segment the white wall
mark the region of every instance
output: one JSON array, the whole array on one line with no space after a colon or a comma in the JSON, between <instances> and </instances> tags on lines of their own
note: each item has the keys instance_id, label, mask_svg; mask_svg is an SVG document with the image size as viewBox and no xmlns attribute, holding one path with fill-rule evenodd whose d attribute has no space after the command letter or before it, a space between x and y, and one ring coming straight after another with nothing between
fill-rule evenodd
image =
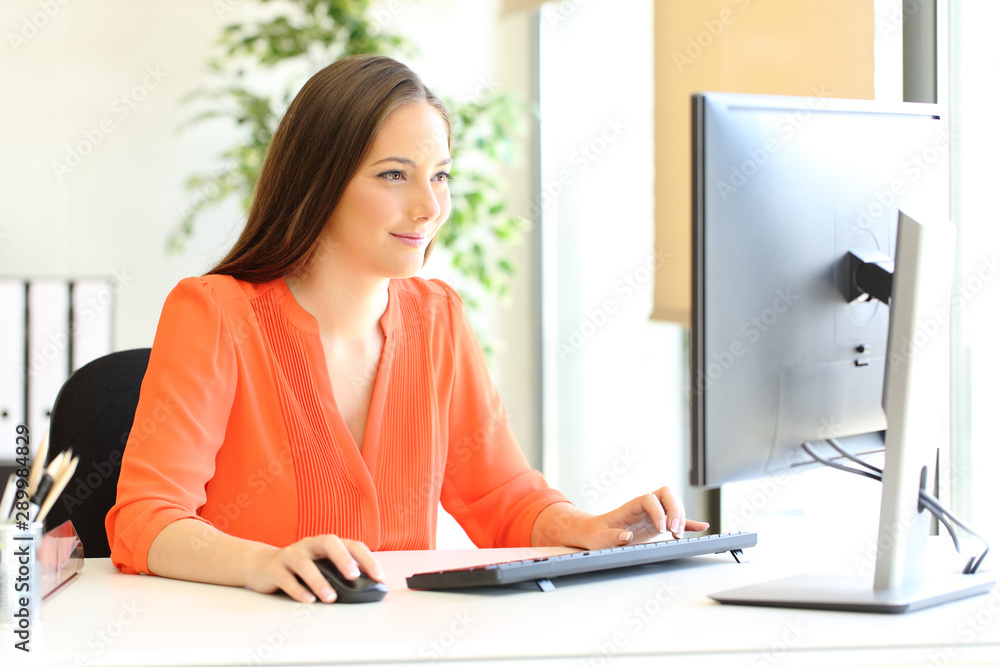
<instances>
[{"instance_id":1,"label":"white wall","mask_svg":"<svg viewBox=\"0 0 1000 667\"><path fill-rule=\"evenodd\" d=\"M200 205L199 194L186 192L183 185L188 175L218 169L220 152L234 144L239 134L225 122L215 121L181 132L177 129L195 110L181 105L181 97L207 82L205 62L222 27L253 9L240 0L188 0L127 2L122 0L10 0L0 4L0 76L5 104L0 105L0 126L5 127L0 174L0 276L113 276L117 291L115 347L121 349L150 345L163 299L178 279L205 272L234 240L243 219L235 204L205 211L184 254L167 255L165 241L185 208ZM521 17L498 21L495 3L452 0L388 0L382 4L385 29L405 35L418 44L419 54L409 62L437 91L459 100L472 96L485 84L527 92L530 71L521 53L512 59L508 46L525 40L528 23ZM530 349L521 352L528 327L522 326L530 309L530 273L525 273L518 284L526 299L514 298L503 317L484 315L488 324L511 323L496 335L509 343L497 363L498 382L510 378L523 386L501 387L527 450L537 450ZM515 190L530 188L528 171L514 171ZM496 41L503 30L504 50Z\"/></svg>"},{"instance_id":2,"label":"white wall","mask_svg":"<svg viewBox=\"0 0 1000 667\"><path fill-rule=\"evenodd\" d=\"M148 346L165 292L181 277L202 271L236 221L233 211L219 211L206 220L187 255L168 258L164 252L166 235L188 199L181 185L191 171L206 168L227 139L224 132L175 132L183 115L178 99L201 82L207 48L222 23L210 3L47 2L17 0L0 5L0 22L5 38L0 53L0 69L5 99L0 115L5 137L0 172L4 204L0 213L0 272L7 276L41 276L118 275L117 347Z\"/></svg>"}]
</instances>

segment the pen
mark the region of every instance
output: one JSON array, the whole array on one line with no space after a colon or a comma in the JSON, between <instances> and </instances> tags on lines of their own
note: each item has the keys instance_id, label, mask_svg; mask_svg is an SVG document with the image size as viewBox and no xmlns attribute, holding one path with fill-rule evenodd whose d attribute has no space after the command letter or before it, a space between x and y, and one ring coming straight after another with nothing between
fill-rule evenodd
<instances>
[{"instance_id":1,"label":"pen","mask_svg":"<svg viewBox=\"0 0 1000 667\"><path fill-rule=\"evenodd\" d=\"M48 452L48 431L43 436L31 468L29 475L29 481L28 490L29 496L33 497L38 483L43 473Z\"/></svg>"},{"instance_id":2,"label":"pen","mask_svg":"<svg viewBox=\"0 0 1000 667\"><path fill-rule=\"evenodd\" d=\"M0 502L0 523L5 522L9 519L10 513L13 507L16 493L16 475L12 473L9 477Z\"/></svg>"},{"instance_id":3,"label":"pen","mask_svg":"<svg viewBox=\"0 0 1000 667\"><path fill-rule=\"evenodd\" d=\"M53 487L53 478L48 472L44 472L41 476L34 493L30 498L29 503L29 521L35 521L40 509Z\"/></svg>"},{"instance_id":4,"label":"pen","mask_svg":"<svg viewBox=\"0 0 1000 667\"><path fill-rule=\"evenodd\" d=\"M53 458L45 469L45 473L49 474L54 479L56 478L58 470L60 469L65 459L67 459L67 451L62 451Z\"/></svg>"},{"instance_id":5,"label":"pen","mask_svg":"<svg viewBox=\"0 0 1000 667\"><path fill-rule=\"evenodd\" d=\"M52 487L45 500L37 516L34 520L38 522L42 522L50 511L53 504L65 488L76 469L79 460L78 456L68 462L54 479Z\"/></svg>"}]
</instances>

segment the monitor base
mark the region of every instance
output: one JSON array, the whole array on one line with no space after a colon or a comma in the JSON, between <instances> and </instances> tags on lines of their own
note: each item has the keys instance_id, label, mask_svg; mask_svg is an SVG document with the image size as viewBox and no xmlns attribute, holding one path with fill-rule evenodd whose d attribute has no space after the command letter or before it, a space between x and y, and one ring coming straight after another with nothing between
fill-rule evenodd
<instances>
[{"instance_id":1,"label":"monitor base","mask_svg":"<svg viewBox=\"0 0 1000 667\"><path fill-rule=\"evenodd\" d=\"M886 613L905 613L989 592L995 586L996 578L990 574L959 575L944 575L926 579L918 585L904 590L874 590L872 577L854 575L804 574L726 591L710 595L712 599L725 604L784 607L845 611Z\"/></svg>"}]
</instances>

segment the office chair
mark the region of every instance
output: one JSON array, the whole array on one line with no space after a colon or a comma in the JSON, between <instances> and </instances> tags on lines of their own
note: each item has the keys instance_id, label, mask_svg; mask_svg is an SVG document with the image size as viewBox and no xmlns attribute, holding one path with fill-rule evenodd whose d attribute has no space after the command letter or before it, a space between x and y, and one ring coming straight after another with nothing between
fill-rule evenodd
<instances>
[{"instance_id":1,"label":"office chair","mask_svg":"<svg viewBox=\"0 0 1000 667\"><path fill-rule=\"evenodd\" d=\"M58 393L51 413L49 436L49 459L70 447L79 459L77 469L61 495L55 502L45 520L47 531L70 519L84 547L85 557L102 558L111 556L105 529L105 517L115 502L122 455L133 421L141 383L147 368L150 352L149 347L112 353L94 360L75 371L66 381Z\"/></svg>"}]
</instances>

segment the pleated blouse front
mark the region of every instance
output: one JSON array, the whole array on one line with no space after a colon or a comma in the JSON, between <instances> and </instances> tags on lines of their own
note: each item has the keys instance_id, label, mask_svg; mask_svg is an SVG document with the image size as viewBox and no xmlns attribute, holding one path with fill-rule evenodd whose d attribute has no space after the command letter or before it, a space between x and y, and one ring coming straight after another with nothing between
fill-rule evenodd
<instances>
[{"instance_id":1,"label":"pleated blouse front","mask_svg":"<svg viewBox=\"0 0 1000 667\"><path fill-rule=\"evenodd\" d=\"M263 284L246 283L224 275L184 279L166 298L132 429L123 459L117 501L106 521L113 562L125 572L147 572L146 555L155 536L171 521L193 517L234 535L283 547L310 535L329 533L364 542L373 550L434 548L438 502L456 518L477 546L528 546L533 522L544 506L566 500L529 467L508 424L507 417L457 293L443 283L415 278L390 281L389 304L380 322L386 339L378 369L363 443L358 447L336 405L316 320L296 302L283 279Z\"/></svg>"}]
</instances>

